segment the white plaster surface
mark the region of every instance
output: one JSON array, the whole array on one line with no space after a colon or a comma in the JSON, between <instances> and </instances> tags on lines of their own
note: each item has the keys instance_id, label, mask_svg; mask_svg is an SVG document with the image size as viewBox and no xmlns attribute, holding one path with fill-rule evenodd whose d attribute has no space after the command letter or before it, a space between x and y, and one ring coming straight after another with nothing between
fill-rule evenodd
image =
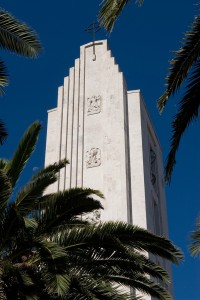
<instances>
[{"instance_id":1,"label":"white plaster surface","mask_svg":"<svg viewBox=\"0 0 200 300\"><path fill-rule=\"evenodd\" d=\"M69 76L65 78L63 86L58 89L58 108L48 111L48 121L45 166L63 158L70 159L70 165L60 172L59 182L51 186L47 192L51 192L66 188L80 186L89 187L101 190L105 196L103 203L104 209L101 213L101 220L115 220L126 221L148 229L154 232L155 228L153 205L153 198L159 206L160 218L162 225L162 234L168 236L164 183L163 185L163 177L162 152L154 129L145 106L140 90L128 91L123 75L111 54L106 40L95 42L96 59L94 60L92 43L82 46L80 50L80 58L75 60L75 67L70 69ZM150 178L150 147L153 147L157 157L157 163L159 194L156 193ZM101 111L87 114L89 99L93 99L100 96L101 104ZM90 157L93 167L87 167L86 161L89 153L95 153L93 149L100 149L100 164L95 165L95 155ZM166 264L169 272L170 272L170 265ZM146 300L152 297L145 296ZM92 105L96 105L93 101Z\"/></svg>"}]
</instances>

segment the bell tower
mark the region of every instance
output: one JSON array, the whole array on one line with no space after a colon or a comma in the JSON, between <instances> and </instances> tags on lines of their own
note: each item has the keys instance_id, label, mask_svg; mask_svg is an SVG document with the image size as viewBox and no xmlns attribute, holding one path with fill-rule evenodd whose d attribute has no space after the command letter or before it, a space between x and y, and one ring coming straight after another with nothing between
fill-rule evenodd
<instances>
[{"instance_id":1,"label":"bell tower","mask_svg":"<svg viewBox=\"0 0 200 300\"><path fill-rule=\"evenodd\" d=\"M94 214L93 218L97 221L106 220L124 221L140 226L160 235L168 236L162 157L161 147L146 107L140 90L128 91L123 74L116 63L106 40L101 40L81 46L80 51L80 58L75 60L75 65L69 71L69 76L65 77L63 85L58 90L58 96L57 107L48 111L48 120L45 165L67 158L71 163L60 172L59 180L49 188L48 193L73 187L89 187L100 190L106 198L103 203L104 209L101 213ZM170 265L162 261L158 262L170 273ZM145 299L152 299L147 295Z\"/></svg>"}]
</instances>

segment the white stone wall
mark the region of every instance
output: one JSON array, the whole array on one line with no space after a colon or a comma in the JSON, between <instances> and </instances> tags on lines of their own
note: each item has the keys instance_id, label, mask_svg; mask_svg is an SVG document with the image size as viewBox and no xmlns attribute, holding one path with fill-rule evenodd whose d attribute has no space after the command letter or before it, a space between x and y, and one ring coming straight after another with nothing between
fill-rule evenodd
<instances>
[{"instance_id":1,"label":"white stone wall","mask_svg":"<svg viewBox=\"0 0 200 300\"><path fill-rule=\"evenodd\" d=\"M168 237L167 211L166 206L165 189L162 158L162 152L160 144L154 129L142 96L140 90L128 91L129 130L130 150L131 182L132 200L132 215L133 223L147 229L156 234L159 234ZM153 149L156 155L157 165L157 179L158 188L155 189L151 181L151 174L150 151L151 147ZM156 260L166 269L171 276L171 264L161 259ZM159 214L159 222L155 221L156 213L154 207L154 200L156 203ZM173 294L172 284L169 289L172 294ZM160 224L159 228L156 228Z\"/></svg>"},{"instance_id":2,"label":"white stone wall","mask_svg":"<svg viewBox=\"0 0 200 300\"><path fill-rule=\"evenodd\" d=\"M46 153L45 166L63 158L68 158L71 164L61 171L59 181L50 187L49 192L80 186L89 187L102 191L105 196L103 203L104 209L101 213L101 220L120 220L135 224L155 232L155 223L154 200L159 206L160 219L162 224L162 234L168 236L167 225L165 195L163 176L162 153L158 140L139 90L127 92L126 83L110 51L106 41L97 41L95 44L95 57L93 53L94 45L90 43L81 47L80 58L75 60L75 66L69 70L69 76L65 78L63 86L59 88L57 108L48 112L48 123ZM159 194L152 185L150 173L150 146L156 152ZM170 265L166 266L170 272ZM147 295L146 299L151 299Z\"/></svg>"}]
</instances>

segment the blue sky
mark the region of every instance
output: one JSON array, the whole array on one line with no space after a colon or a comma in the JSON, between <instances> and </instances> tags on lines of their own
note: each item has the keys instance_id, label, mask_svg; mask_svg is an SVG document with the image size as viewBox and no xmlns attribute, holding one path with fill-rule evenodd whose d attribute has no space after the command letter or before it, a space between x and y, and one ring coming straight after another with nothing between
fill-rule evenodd
<instances>
[{"instance_id":1,"label":"blue sky","mask_svg":"<svg viewBox=\"0 0 200 300\"><path fill-rule=\"evenodd\" d=\"M95 18L101 1L93 0L66 1L62 0L52 1L9 1L1 0L1 6L20 19L25 21L37 31L40 37L44 50L37 60L30 60L2 51L1 57L6 63L10 77L10 85L6 90L6 94L0 99L1 105L0 117L5 121L9 134L8 138L4 146L0 148L0 156L10 158L21 136L30 123L36 120L42 121L43 127L37 149L29 164L29 169L24 173L23 181L29 179L36 167L43 167L45 146L47 115L47 110L56 106L58 85L62 85L64 76L68 76L68 69L74 65L74 60L79 57L79 46L90 41L90 36L83 31ZM170 129L171 118L176 112L180 93L170 101L161 117L158 112L156 106L156 101L164 90L165 78L167 74L168 63L172 55L171 51L178 49L183 34L188 28L193 19L195 10L194 1L188 0L177 0L147 1L140 7L134 5L134 1L127 7L117 23L111 36L107 36L103 29L98 35L98 39L108 38L112 51L126 78L129 89L141 89L162 146L164 159L169 149ZM179 267L175 267L173 272L175 300L198 300L200 296L199 274L200 266L200 260L191 258L188 252L189 236L200 210L199 198L200 190L199 178L200 160L199 121L191 126L182 140L177 157L177 163L170 187L167 187L167 200L170 237L183 251L185 255L185 260Z\"/></svg>"}]
</instances>

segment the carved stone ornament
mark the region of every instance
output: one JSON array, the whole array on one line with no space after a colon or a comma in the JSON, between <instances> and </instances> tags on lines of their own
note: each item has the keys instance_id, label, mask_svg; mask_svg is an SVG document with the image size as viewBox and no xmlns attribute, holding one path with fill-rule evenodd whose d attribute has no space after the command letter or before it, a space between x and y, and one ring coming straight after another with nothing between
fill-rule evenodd
<instances>
[{"instance_id":1,"label":"carved stone ornament","mask_svg":"<svg viewBox=\"0 0 200 300\"><path fill-rule=\"evenodd\" d=\"M86 166L87 168L96 167L100 165L101 165L101 152L99 148L91 148L91 150L87 151L86 154Z\"/></svg>"},{"instance_id":2,"label":"carved stone ornament","mask_svg":"<svg viewBox=\"0 0 200 300\"><path fill-rule=\"evenodd\" d=\"M99 95L100 96L96 96L88 97L87 100L87 114L89 115L96 114L101 112L101 96Z\"/></svg>"},{"instance_id":3,"label":"carved stone ornament","mask_svg":"<svg viewBox=\"0 0 200 300\"><path fill-rule=\"evenodd\" d=\"M86 216L85 220L91 222L91 223L95 223L100 222L101 214L100 210L96 210L94 211L88 215Z\"/></svg>"}]
</instances>

